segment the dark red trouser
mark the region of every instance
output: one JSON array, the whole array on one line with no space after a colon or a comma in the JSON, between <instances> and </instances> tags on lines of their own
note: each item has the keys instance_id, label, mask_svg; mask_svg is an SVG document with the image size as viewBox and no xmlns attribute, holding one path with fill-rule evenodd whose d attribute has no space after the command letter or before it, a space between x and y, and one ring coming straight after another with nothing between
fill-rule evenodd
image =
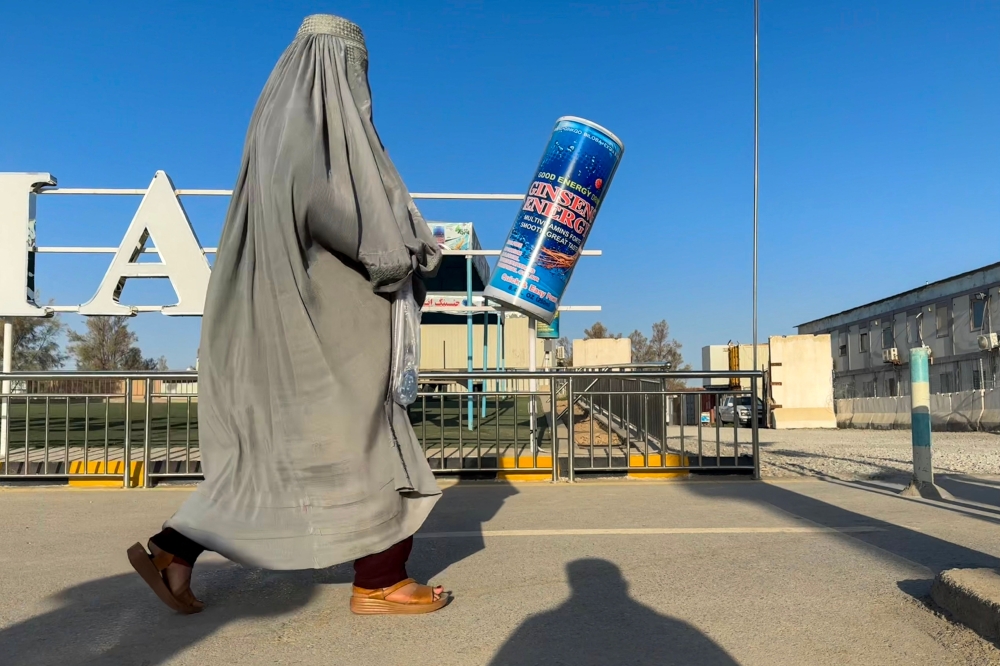
<instances>
[{"instance_id":1,"label":"dark red trouser","mask_svg":"<svg viewBox=\"0 0 1000 666\"><path fill-rule=\"evenodd\" d=\"M364 588L372 589L389 587L407 578L406 563L412 549L413 541L412 535L382 552L356 559L354 563L355 574L354 585ZM151 542L185 564L193 565L205 548L171 528L167 528L151 538Z\"/></svg>"}]
</instances>

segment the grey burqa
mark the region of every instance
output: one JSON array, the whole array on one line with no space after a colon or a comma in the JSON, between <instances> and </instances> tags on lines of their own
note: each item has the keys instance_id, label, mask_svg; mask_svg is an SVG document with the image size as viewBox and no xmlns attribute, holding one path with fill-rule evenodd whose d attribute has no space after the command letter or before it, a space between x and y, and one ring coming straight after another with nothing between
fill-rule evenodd
<instances>
[{"instance_id":1,"label":"grey burqa","mask_svg":"<svg viewBox=\"0 0 1000 666\"><path fill-rule=\"evenodd\" d=\"M200 443L205 479L166 525L238 563L272 569L322 568L381 551L417 532L441 494L403 408L388 399L391 341L391 295L412 275L433 275L442 255L375 131L367 72L367 51L358 26L327 14L307 17L269 77L250 121L242 162L209 285L201 335L199 417Z\"/></svg>"}]
</instances>

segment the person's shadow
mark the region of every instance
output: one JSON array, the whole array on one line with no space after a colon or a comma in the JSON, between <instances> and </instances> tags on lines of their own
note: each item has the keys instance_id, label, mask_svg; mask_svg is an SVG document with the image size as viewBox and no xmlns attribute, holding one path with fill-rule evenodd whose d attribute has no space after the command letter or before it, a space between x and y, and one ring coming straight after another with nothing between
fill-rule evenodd
<instances>
[{"instance_id":1,"label":"person's shadow","mask_svg":"<svg viewBox=\"0 0 1000 666\"><path fill-rule=\"evenodd\" d=\"M318 590L318 585L349 580L349 565L318 571L273 572L243 568L229 563L200 564L196 576L197 593L209 606L198 616L182 616L168 611L135 574L127 573L91 581L66 589L50 600L58 605L55 609L5 628L0 633L0 663L12 666L75 664L122 666L136 665L151 666L163 663L227 625L242 620L280 616L304 607Z\"/></svg>"},{"instance_id":2,"label":"person's shadow","mask_svg":"<svg viewBox=\"0 0 1000 666\"><path fill-rule=\"evenodd\" d=\"M617 566L604 559L580 559L566 565L572 596L558 608L532 616L524 622L494 656L490 666L516 666L565 664L575 666L624 664L734 666L738 664L727 652L695 627L681 620L662 615L631 598L628 593L628 585Z\"/></svg>"}]
</instances>

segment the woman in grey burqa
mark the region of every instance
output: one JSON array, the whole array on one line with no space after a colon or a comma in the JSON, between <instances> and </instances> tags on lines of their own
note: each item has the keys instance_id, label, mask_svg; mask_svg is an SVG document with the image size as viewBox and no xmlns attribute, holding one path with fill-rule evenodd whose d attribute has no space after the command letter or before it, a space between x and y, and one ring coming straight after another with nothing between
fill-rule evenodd
<instances>
[{"instance_id":1,"label":"woman in grey burqa","mask_svg":"<svg viewBox=\"0 0 1000 666\"><path fill-rule=\"evenodd\" d=\"M442 255L373 127L365 42L358 26L330 14L307 17L268 79L251 119L239 173L209 285L201 335L199 426L205 481L148 543L149 553L138 542L128 552L133 567L168 606L189 614L204 607L190 590L191 567L202 550L212 550L242 565L280 570L320 568L354 560L355 576L351 607L355 613L421 613L436 610L449 601L442 588L421 585L407 577L405 565L416 533L441 494L404 411L389 398L392 295L412 278L419 303L424 298L418 276L434 275Z\"/></svg>"}]
</instances>

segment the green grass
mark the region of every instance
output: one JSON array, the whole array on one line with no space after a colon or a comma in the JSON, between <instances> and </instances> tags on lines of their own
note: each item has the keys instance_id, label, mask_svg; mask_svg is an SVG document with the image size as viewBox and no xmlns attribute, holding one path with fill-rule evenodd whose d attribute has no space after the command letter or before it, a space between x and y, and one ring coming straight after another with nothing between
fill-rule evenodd
<instances>
[{"instance_id":1,"label":"green grass","mask_svg":"<svg viewBox=\"0 0 1000 666\"><path fill-rule=\"evenodd\" d=\"M9 411L9 439L11 448L23 448L26 438L30 448L43 447L47 440L50 447L65 446L103 446L106 439L109 446L118 447L124 444L126 428L126 410L123 398L91 398L88 405L84 397L73 397L68 400L64 398L33 398L26 404L23 398L12 398ZM165 399L158 399L153 402L150 413L150 441L152 445L164 446L169 439L171 445L184 445L188 437L188 404L186 398L171 398L169 406ZM130 412L132 444L142 443L145 429L146 403L134 402ZM191 424L190 440L193 447L198 444L197 402L193 399L190 405Z\"/></svg>"},{"instance_id":2,"label":"green grass","mask_svg":"<svg viewBox=\"0 0 1000 666\"><path fill-rule=\"evenodd\" d=\"M458 447L467 452L495 450L498 445L502 448L513 447L516 440L519 450L528 446L530 431L529 398L523 396L515 398L499 398L492 396L486 397L486 416L482 415L482 397L473 397L473 408L472 431L468 427L468 398L444 394L419 398L409 409L411 423L418 438L432 455L443 447L447 453ZM544 425L546 419L540 413L538 419L540 427ZM542 433L542 442L547 441L548 433ZM508 453L513 454L513 448Z\"/></svg>"},{"instance_id":3,"label":"green grass","mask_svg":"<svg viewBox=\"0 0 1000 666\"><path fill-rule=\"evenodd\" d=\"M448 452L460 446L466 451L512 446L516 441L521 448L528 445L530 431L529 401L527 397L507 398L487 397L486 417L482 416L482 397L474 397L473 430L468 429L467 397L440 394L419 399L409 408L410 419L417 436L432 454L443 444ZM23 448L26 435L30 448L43 447L47 440L50 447L87 445L103 447L106 439L111 447L122 447L126 430L126 412L123 398L91 398L88 405L83 397L49 399L46 416L46 398L33 398L27 408L23 398L12 398L10 408L10 446L15 449ZM172 398L169 405L165 399L154 399L150 413L150 442L152 446L164 446L168 441L175 446L183 446L188 438L188 406L186 398ZM133 446L144 442L146 404L134 401L130 415ZM192 446L197 446L199 434L197 415L198 403L194 399L190 405L190 439ZM542 441L547 443L548 433L542 432ZM539 414L540 428L546 420Z\"/></svg>"}]
</instances>

